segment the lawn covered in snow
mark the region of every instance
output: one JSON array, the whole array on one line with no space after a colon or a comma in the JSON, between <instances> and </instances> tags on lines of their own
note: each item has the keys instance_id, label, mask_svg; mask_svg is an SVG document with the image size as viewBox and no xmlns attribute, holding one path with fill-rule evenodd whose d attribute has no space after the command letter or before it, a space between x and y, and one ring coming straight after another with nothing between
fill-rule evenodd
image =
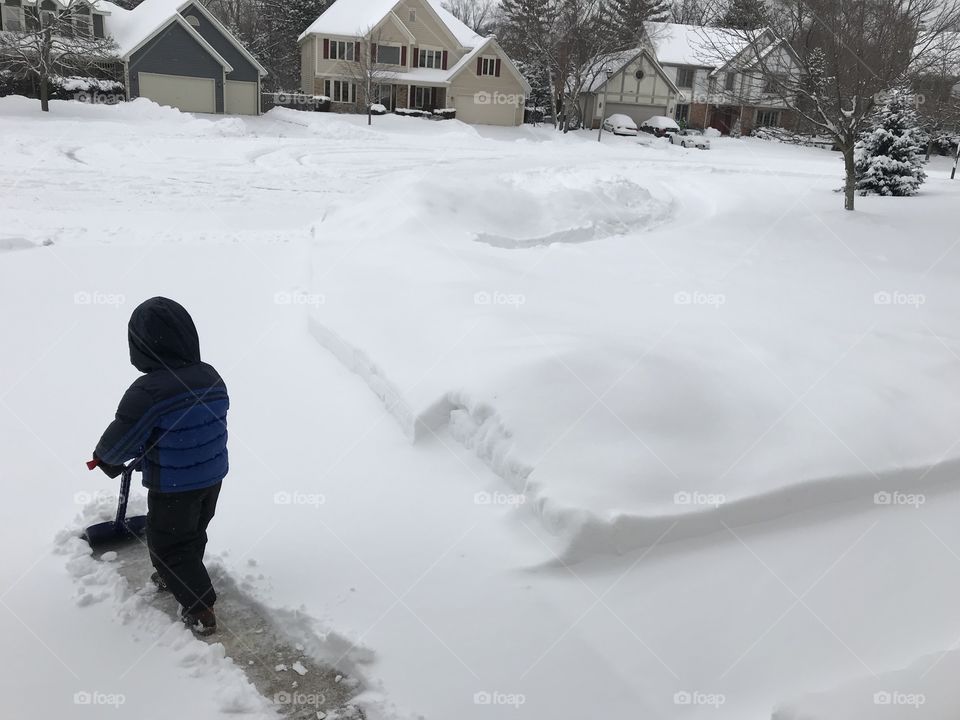
<instances>
[{"instance_id":1,"label":"lawn covered in snow","mask_svg":"<svg viewBox=\"0 0 960 720\"><path fill-rule=\"evenodd\" d=\"M839 155L756 140L717 139L706 153L639 138L554 133L550 128L486 128L389 116L374 119L276 110L261 118L196 118L140 100L114 108L56 102L45 117L32 100L0 98L0 331L0 443L6 458L0 536L12 551L0 568L0 630L4 637L0 708L10 716L94 717L97 709L76 705L77 692L124 699L111 717L269 717L235 666L150 612L109 567L93 564L73 535L90 518L109 515L115 483L82 465L135 372L127 361L125 323L135 304L157 293L177 298L195 315L204 354L231 388L231 469L211 532L210 557L303 638L307 649L362 680L364 710L370 718L623 717L693 718L952 717L960 710L950 673L960 621L956 611L960 497L953 486L960 448L957 205L960 189L941 158L916 199L860 198L857 214L842 211Z\"/></svg>"}]
</instances>

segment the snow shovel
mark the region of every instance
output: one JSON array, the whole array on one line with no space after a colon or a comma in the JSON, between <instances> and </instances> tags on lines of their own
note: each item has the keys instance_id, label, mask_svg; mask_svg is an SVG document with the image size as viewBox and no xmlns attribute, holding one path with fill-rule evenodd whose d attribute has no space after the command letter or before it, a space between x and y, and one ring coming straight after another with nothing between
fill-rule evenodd
<instances>
[{"instance_id":1,"label":"snow shovel","mask_svg":"<svg viewBox=\"0 0 960 720\"><path fill-rule=\"evenodd\" d=\"M137 462L132 462L125 466L121 475L121 483L117 513L115 520L98 523L87 528L82 536L92 547L121 543L140 538L145 532L147 517L142 515L126 518L126 511L132 475ZM93 460L87 463L89 469L94 469L97 465L97 461Z\"/></svg>"}]
</instances>

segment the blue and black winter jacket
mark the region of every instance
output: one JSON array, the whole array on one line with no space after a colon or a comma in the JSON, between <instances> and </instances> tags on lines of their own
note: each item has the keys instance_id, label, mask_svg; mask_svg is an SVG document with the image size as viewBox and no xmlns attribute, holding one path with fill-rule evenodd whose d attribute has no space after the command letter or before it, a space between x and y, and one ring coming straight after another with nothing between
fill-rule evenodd
<instances>
[{"instance_id":1,"label":"blue and black winter jacket","mask_svg":"<svg viewBox=\"0 0 960 720\"><path fill-rule=\"evenodd\" d=\"M198 335L192 319L185 309L173 300L157 297L144 302L133 311L127 328L131 362L143 375L132 384L121 400L114 420L105 431L93 455L106 465L116 465L142 456L143 486L161 492L179 492L209 487L221 481L228 473L227 435L226 420L229 402L226 386L215 368L201 361Z\"/></svg>"}]
</instances>

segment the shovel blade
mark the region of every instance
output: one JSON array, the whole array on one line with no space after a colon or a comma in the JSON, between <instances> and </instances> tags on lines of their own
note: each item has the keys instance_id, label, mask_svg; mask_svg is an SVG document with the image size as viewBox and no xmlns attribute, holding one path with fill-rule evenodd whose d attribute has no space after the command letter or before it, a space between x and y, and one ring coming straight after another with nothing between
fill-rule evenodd
<instances>
[{"instance_id":1,"label":"shovel blade","mask_svg":"<svg viewBox=\"0 0 960 720\"><path fill-rule=\"evenodd\" d=\"M89 527L85 530L83 537L92 547L117 544L134 540L144 535L146 524L146 516L134 516L127 518L119 524L114 521L109 521L96 524Z\"/></svg>"}]
</instances>

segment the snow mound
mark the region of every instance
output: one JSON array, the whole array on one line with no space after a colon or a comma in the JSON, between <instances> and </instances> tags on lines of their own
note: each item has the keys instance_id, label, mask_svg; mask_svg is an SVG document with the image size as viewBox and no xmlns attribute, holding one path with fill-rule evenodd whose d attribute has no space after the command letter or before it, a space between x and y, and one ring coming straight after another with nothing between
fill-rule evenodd
<instances>
[{"instance_id":1,"label":"snow mound","mask_svg":"<svg viewBox=\"0 0 960 720\"><path fill-rule=\"evenodd\" d=\"M0 237L0 252L27 249L37 247L34 243L22 237L12 236L8 236L4 237Z\"/></svg>"},{"instance_id":2,"label":"snow mound","mask_svg":"<svg viewBox=\"0 0 960 720\"><path fill-rule=\"evenodd\" d=\"M943 720L960 717L960 688L956 681L960 668L960 651L951 649L922 657L901 669L859 678L825 691L808 694L796 699L782 703L773 711L772 720L826 720L836 718L871 718L877 720Z\"/></svg>"}]
</instances>

